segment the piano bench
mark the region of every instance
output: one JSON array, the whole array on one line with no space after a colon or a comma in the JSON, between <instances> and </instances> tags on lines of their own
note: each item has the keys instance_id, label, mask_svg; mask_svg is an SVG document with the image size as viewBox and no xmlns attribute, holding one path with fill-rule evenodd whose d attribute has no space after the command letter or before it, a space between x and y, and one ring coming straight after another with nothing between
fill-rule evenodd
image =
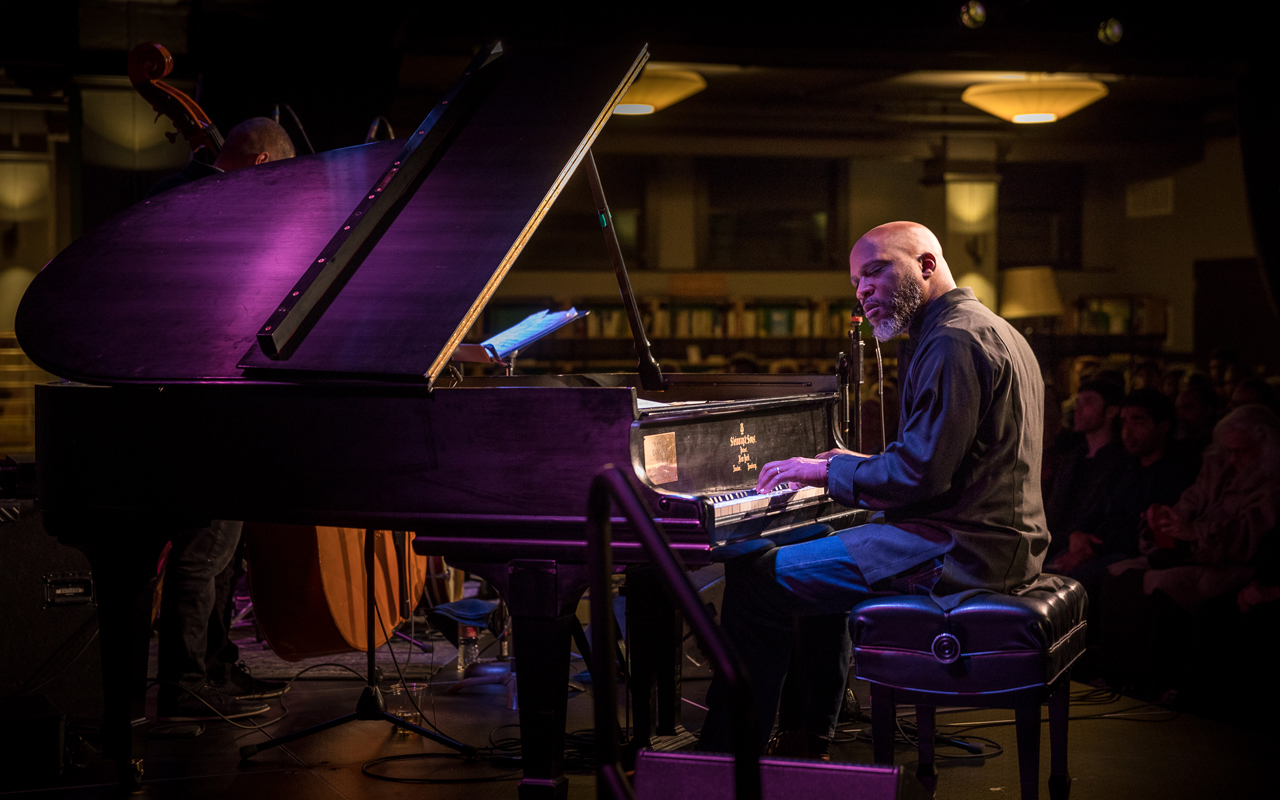
<instances>
[{"instance_id":1,"label":"piano bench","mask_svg":"<svg viewBox=\"0 0 1280 800\"><path fill-rule=\"evenodd\" d=\"M872 736L875 763L893 765L897 703L915 704L917 717L919 766L917 776L932 787L937 774L934 764L935 708L942 705L1015 709L1021 796L1026 800L1038 798L1041 704L1048 701L1051 757L1050 797L1063 800L1069 796L1070 780L1067 770L1067 739L1070 667L1085 650L1087 598L1082 586L1070 578L1042 575L1030 590L1018 595L978 594L946 612L930 597L905 595L872 599L855 606L850 618L856 677L872 684Z\"/></svg>"}]
</instances>

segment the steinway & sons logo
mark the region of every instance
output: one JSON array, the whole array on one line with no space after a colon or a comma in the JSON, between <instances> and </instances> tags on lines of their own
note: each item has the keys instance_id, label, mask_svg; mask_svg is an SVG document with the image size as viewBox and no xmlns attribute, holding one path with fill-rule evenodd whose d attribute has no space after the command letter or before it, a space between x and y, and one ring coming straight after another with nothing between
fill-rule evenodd
<instances>
[{"instance_id":1,"label":"steinway & sons logo","mask_svg":"<svg viewBox=\"0 0 1280 800\"><path fill-rule=\"evenodd\" d=\"M739 435L730 437L730 446L736 448L737 463L733 465L733 473L742 472L744 468L749 472L758 470L758 465L753 458L747 446L756 444L755 434L746 434L744 423L739 422Z\"/></svg>"}]
</instances>

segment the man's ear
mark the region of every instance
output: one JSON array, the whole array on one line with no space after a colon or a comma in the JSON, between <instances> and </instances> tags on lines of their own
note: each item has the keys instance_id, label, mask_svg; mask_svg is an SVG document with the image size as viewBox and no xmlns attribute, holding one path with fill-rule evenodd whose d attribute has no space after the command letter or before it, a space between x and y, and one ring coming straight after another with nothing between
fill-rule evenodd
<instances>
[{"instance_id":1,"label":"man's ear","mask_svg":"<svg viewBox=\"0 0 1280 800\"><path fill-rule=\"evenodd\" d=\"M924 253L918 259L921 266L922 274L925 279L936 270L937 265L935 256L930 253Z\"/></svg>"},{"instance_id":2,"label":"man's ear","mask_svg":"<svg viewBox=\"0 0 1280 800\"><path fill-rule=\"evenodd\" d=\"M252 163L255 165L266 163L270 160L269 153L263 152L255 155Z\"/></svg>"}]
</instances>

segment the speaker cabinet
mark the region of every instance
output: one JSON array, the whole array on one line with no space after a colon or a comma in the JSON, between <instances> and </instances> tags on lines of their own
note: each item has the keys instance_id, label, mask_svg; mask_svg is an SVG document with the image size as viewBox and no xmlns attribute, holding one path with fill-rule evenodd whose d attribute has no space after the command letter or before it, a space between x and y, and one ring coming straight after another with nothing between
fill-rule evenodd
<instances>
[{"instance_id":1,"label":"speaker cabinet","mask_svg":"<svg viewBox=\"0 0 1280 800\"><path fill-rule=\"evenodd\" d=\"M0 580L0 641L3 645L3 656L0 660L0 704L42 696L71 723L84 721L96 726L101 720L103 701L101 666L97 637L97 612L89 563L80 551L64 545L44 531L40 513L34 510L32 501L4 500L8 513L0 516L0 564L5 572Z\"/></svg>"}]
</instances>

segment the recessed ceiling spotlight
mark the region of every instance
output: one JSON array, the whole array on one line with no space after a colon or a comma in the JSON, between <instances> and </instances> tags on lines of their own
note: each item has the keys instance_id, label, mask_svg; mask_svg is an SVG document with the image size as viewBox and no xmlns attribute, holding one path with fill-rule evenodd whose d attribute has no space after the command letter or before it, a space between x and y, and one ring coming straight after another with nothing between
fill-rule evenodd
<instances>
[{"instance_id":1,"label":"recessed ceiling spotlight","mask_svg":"<svg viewBox=\"0 0 1280 800\"><path fill-rule=\"evenodd\" d=\"M1119 20L1111 18L1099 24L1097 35L1100 41L1105 44L1112 45L1119 43L1123 35L1123 27Z\"/></svg>"},{"instance_id":2,"label":"recessed ceiling spotlight","mask_svg":"<svg viewBox=\"0 0 1280 800\"><path fill-rule=\"evenodd\" d=\"M974 0L970 0L960 8L960 18L963 25L970 29L976 29L982 26L985 22L987 18L987 12L983 3Z\"/></svg>"}]
</instances>

